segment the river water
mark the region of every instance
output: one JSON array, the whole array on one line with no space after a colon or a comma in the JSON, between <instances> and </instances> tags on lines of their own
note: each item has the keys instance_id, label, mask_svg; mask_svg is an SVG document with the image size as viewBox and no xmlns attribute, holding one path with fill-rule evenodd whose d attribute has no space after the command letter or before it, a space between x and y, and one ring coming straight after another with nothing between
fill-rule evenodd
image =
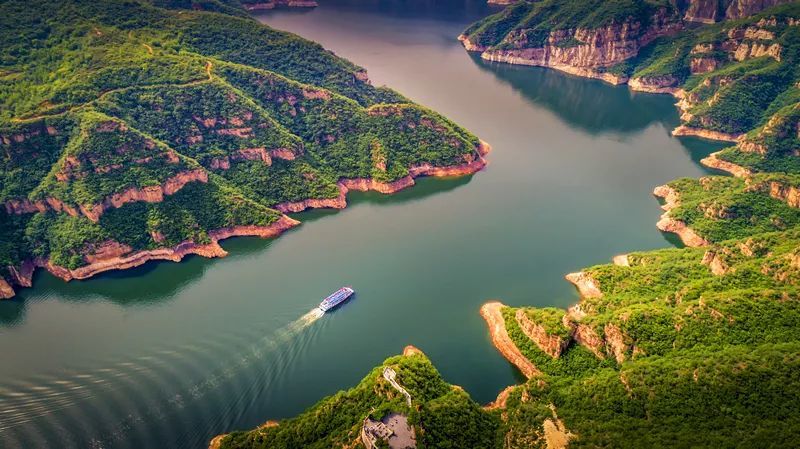
<instances>
[{"instance_id":1,"label":"river water","mask_svg":"<svg viewBox=\"0 0 800 449\"><path fill-rule=\"evenodd\" d=\"M0 447L199 448L216 434L296 414L323 397L355 384L374 366L411 343L425 351L448 381L463 386L478 402L489 402L504 386L519 381L520 376L493 348L477 309L493 297L512 305L567 306L579 299L562 275L632 250L666 247L675 243L654 228L660 212L652 187L678 177L703 175L698 159L720 147L696 140L670 138L669 131L678 121L671 97L632 93L628 90L543 69L491 64L465 52L455 38L471 21L488 12L482 1L426 1L366 2L328 0L313 11L279 11L258 15L263 23L303 35L368 69L374 84L385 84L457 121L493 146L488 169L471 177L451 180L421 179L416 187L392 196L355 192L344 212L315 211L297 215L305 224L273 241L244 238L224 242L230 256L216 261L193 257L180 264L158 263L81 282L65 283L45 273L36 273L34 288L21 291L18 299L0 304ZM306 314L323 297L346 283L358 290L355 299L320 319Z\"/></svg>"}]
</instances>

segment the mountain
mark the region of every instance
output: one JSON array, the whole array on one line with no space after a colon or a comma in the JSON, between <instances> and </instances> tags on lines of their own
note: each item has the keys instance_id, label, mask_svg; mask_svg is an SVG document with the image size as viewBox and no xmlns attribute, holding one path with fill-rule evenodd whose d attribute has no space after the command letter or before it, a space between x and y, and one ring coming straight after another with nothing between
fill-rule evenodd
<instances>
[{"instance_id":1,"label":"mountain","mask_svg":"<svg viewBox=\"0 0 800 449\"><path fill-rule=\"evenodd\" d=\"M16 286L31 286L33 270L39 266L66 280L86 278L107 270L129 268L153 259L178 260L191 253L215 258L226 254L217 241L240 234L273 237L299 223L284 214L312 207L344 208L347 189L372 190L389 193L414 184L413 177L471 174L483 167L487 146L470 133L436 113L411 102L390 89L372 87L365 71L314 43L256 22L235 1L89 1L13 0L0 4L2 49L0 57L0 205L0 297L12 297Z\"/></svg>"}]
</instances>

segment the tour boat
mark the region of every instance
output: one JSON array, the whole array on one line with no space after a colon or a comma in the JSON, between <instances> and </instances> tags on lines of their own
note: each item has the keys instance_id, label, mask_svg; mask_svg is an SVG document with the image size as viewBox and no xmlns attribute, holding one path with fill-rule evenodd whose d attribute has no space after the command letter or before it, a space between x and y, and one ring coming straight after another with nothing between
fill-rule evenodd
<instances>
[{"instance_id":1,"label":"tour boat","mask_svg":"<svg viewBox=\"0 0 800 449\"><path fill-rule=\"evenodd\" d=\"M348 286L341 288L323 300L318 307L322 312L326 312L330 310L348 299L354 292L352 288Z\"/></svg>"}]
</instances>

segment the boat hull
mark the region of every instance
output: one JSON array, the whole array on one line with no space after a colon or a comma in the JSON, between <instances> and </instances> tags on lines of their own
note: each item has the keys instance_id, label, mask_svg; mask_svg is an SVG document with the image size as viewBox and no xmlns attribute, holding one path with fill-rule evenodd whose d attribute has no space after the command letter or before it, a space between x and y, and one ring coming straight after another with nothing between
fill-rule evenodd
<instances>
[{"instance_id":1,"label":"boat hull","mask_svg":"<svg viewBox=\"0 0 800 449\"><path fill-rule=\"evenodd\" d=\"M332 294L323 300L318 307L323 313L327 312L341 304L346 301L354 294L354 290L349 287L343 287Z\"/></svg>"}]
</instances>

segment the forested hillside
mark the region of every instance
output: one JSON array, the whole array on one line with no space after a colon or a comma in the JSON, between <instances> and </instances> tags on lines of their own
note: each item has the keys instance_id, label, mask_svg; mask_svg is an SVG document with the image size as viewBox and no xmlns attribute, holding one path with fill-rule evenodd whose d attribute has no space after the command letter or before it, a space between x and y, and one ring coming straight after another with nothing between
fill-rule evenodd
<instances>
[{"instance_id":1,"label":"forested hillside","mask_svg":"<svg viewBox=\"0 0 800 449\"><path fill-rule=\"evenodd\" d=\"M58 1L4 1L0 7L0 39L0 204L0 298L14 295L14 286L30 286L34 267L43 267L64 279L85 278L106 270L135 266L151 259L180 260L185 254L225 255L216 241L235 235L274 236L298 223L282 213L313 207L343 207L347 189L372 189L389 192L411 185L415 176L469 174L481 168L486 148L476 137L436 113L412 103L390 89L372 87L364 70L301 37L267 28L248 16L237 1Z\"/></svg>"}]
</instances>

